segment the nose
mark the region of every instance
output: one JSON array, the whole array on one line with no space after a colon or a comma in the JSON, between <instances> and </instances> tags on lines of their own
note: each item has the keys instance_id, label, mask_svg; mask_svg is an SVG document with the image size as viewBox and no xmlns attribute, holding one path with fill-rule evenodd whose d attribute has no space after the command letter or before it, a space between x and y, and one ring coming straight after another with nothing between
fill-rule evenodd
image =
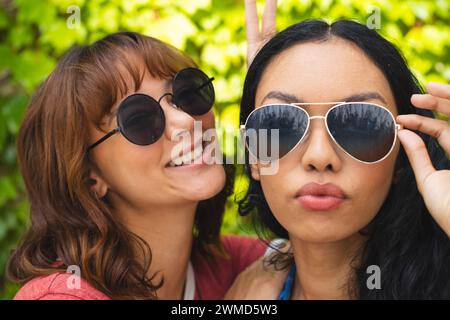
<instances>
[{"instance_id":1,"label":"nose","mask_svg":"<svg viewBox=\"0 0 450 320\"><path fill-rule=\"evenodd\" d=\"M194 128L194 117L173 105L167 99L163 98L160 103L164 111L166 124L164 134L166 138L170 141L175 140L182 134L187 132L192 135Z\"/></svg>"},{"instance_id":2,"label":"nose","mask_svg":"<svg viewBox=\"0 0 450 320\"><path fill-rule=\"evenodd\" d=\"M311 117L310 124L305 141L301 144L304 144L303 152L301 156L301 163L305 170L306 171L317 170L315 171L323 172L327 170L334 171L340 170L342 163L336 151L337 146L335 146L333 141L329 135L324 121L324 117L320 116Z\"/></svg>"}]
</instances>

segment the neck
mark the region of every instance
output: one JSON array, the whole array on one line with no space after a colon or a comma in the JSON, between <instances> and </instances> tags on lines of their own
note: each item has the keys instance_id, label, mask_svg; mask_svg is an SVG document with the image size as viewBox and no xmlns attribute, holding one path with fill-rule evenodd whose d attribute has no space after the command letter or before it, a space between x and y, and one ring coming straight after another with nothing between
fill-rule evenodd
<instances>
[{"instance_id":1,"label":"neck","mask_svg":"<svg viewBox=\"0 0 450 320\"><path fill-rule=\"evenodd\" d=\"M118 211L126 227L132 232L143 239L151 247L151 260L150 269L147 275L150 279L157 272L157 276L153 279L156 285L163 276L165 284L158 290L157 294L159 299L182 299L188 264L190 260L191 251L193 240L193 228L196 208L198 203L188 204L164 208L152 209L148 208L143 212L137 212L133 210L122 209Z\"/></svg>"},{"instance_id":2,"label":"neck","mask_svg":"<svg viewBox=\"0 0 450 320\"><path fill-rule=\"evenodd\" d=\"M326 299L348 299L352 298L349 293L350 285L350 277L353 271L352 259L358 255L364 239L361 235L355 234L346 239L335 242L327 243L313 243L296 238L290 237L296 266L296 277L292 293L292 299L311 299L315 300Z\"/></svg>"}]
</instances>

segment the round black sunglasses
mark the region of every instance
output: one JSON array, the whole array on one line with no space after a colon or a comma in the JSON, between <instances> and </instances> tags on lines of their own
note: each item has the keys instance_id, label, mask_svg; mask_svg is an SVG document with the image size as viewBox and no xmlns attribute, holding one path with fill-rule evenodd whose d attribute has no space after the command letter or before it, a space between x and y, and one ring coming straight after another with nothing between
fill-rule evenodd
<instances>
[{"instance_id":1,"label":"round black sunglasses","mask_svg":"<svg viewBox=\"0 0 450 320\"><path fill-rule=\"evenodd\" d=\"M203 72L196 68L185 68L176 73L172 81L172 89L173 93L165 93L157 100L148 95L140 93L133 94L124 99L119 106L117 114L117 121L118 127L112 130L88 147L88 152L113 135L119 132L130 142L137 145L149 145L157 141L163 134L165 127L165 115L160 103L165 96L172 96L172 104L183 111L191 115L196 116L202 115L211 110L215 99L215 92L212 83L214 79L209 77Z\"/></svg>"}]
</instances>

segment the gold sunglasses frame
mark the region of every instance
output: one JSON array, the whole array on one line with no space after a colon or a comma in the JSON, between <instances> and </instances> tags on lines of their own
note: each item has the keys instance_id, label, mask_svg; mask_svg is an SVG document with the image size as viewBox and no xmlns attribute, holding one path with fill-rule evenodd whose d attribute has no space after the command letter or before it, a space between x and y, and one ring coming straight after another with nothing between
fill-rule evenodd
<instances>
[{"instance_id":1,"label":"gold sunglasses frame","mask_svg":"<svg viewBox=\"0 0 450 320\"><path fill-rule=\"evenodd\" d=\"M323 119L327 130L328 134L334 142L344 153L348 155L353 159L361 163L368 164L375 164L382 161L388 157L394 149L397 139L397 131L403 129L403 127L401 124L397 124L394 116L390 110L383 106L375 103L367 102L339 102L331 102L319 103L321 102L309 103L305 102L299 103L277 103L267 104L263 105L258 108L254 109L247 117L245 124L240 126L241 133L245 133L247 123L251 115L258 110L262 108L278 105L278 106L283 105L295 107L305 112L308 117L308 122L303 136L291 150L281 157L276 160L279 160L297 148L306 136L310 126L311 120L316 119ZM395 125L395 134L393 142L391 147L388 153L382 158L376 161L370 162L360 160L356 158L347 152L335 139L329 130L328 125L326 119L329 113L334 109L340 106L345 105L350 105L352 104L367 104L375 106L383 109L387 111L390 115ZM305 105L334 105L334 106L328 110L324 116L309 116L308 112L300 106ZM248 146L246 140L244 139L246 149L248 150L255 159L258 159L252 152Z\"/></svg>"}]
</instances>

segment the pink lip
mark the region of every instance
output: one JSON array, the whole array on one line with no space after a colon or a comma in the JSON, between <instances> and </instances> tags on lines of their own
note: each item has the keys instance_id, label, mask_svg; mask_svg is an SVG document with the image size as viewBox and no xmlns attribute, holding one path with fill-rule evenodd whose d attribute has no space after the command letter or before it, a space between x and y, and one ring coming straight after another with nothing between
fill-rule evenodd
<instances>
[{"instance_id":1,"label":"pink lip","mask_svg":"<svg viewBox=\"0 0 450 320\"><path fill-rule=\"evenodd\" d=\"M323 184L313 183L309 183L305 185L297 192L296 197L302 206L307 209L319 211L326 210L336 209L344 202L347 197L343 190L337 186L331 183Z\"/></svg>"}]
</instances>

